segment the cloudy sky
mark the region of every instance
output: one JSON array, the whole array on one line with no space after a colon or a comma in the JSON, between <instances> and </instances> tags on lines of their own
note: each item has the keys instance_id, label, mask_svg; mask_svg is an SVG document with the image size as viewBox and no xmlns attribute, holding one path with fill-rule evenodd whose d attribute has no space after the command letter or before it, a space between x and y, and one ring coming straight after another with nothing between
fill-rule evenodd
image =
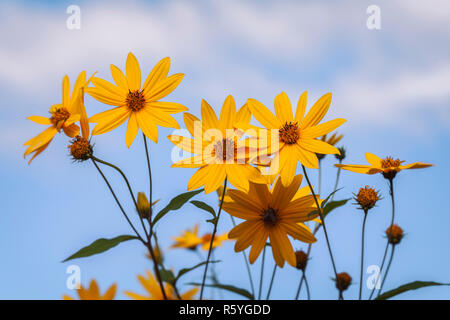
<instances>
[{"instance_id":1,"label":"cloudy sky","mask_svg":"<svg viewBox=\"0 0 450 320\"><path fill-rule=\"evenodd\" d=\"M240 106L249 98L255 98L272 108L274 96L284 90L295 105L301 92L308 90L309 106L324 93L333 92L333 99L328 118L343 117L349 121L339 130L346 135L342 143L348 148L348 162L361 164L367 151L383 156L391 155L410 162L421 161L437 164L432 169L402 173L398 180L398 221L408 233L393 264L389 288L414 280L450 281L447 271L450 261L446 248L450 240L447 230L450 218L443 204L446 197L449 154L447 148L450 126L450 42L450 3L446 1L309 1L226 1L57 1L2 1L0 8L0 102L2 114L0 121L1 178L0 248L2 255L0 298L33 298L56 299L71 291L65 287L67 265L59 262L82 246L100 237L111 237L129 232L105 187L90 164L73 164L67 156L67 139L61 135L29 167L22 158L24 142L42 129L25 119L28 115L46 115L49 106L60 101L61 79L67 73L72 81L82 69L111 81L109 65L114 64L123 69L128 51L135 54L145 75L162 57L171 56L171 73L186 73L185 79L169 99L185 104L193 114L199 114L201 99L206 99L218 111L227 95L232 94ZM76 261L83 271L82 282L87 283L92 278L97 278L103 288L116 281L120 290L140 290L135 277L148 267L143 250L130 242L98 257ZM329 223L339 270L349 272L357 283L361 214L350 205L335 212ZM344 173L340 198L350 197L361 186L368 184L380 189L386 197L368 220L367 264L378 264L385 244L381 236L389 221L389 202L386 182L381 178ZM136 190L147 190L143 146L139 138L128 151L124 142L124 127L95 139L97 153L120 165L134 181ZM184 191L192 170L170 168L172 147L165 137L171 130L160 129L160 143L150 145L156 183L155 197L165 204L176 194ZM313 295L317 298L335 298L336 293L330 278L332 274L323 237L319 237L309 272ZM172 236L206 218L192 207L187 207L161 223L161 242L168 248ZM247 281L243 264L227 262L242 258L233 253L233 243L228 243L218 254L224 262L216 267L225 283L238 284ZM285 267L273 292L274 298L291 298L295 292L291 279L299 274ZM174 250L167 253L167 264L176 269L196 262L197 256ZM435 288L406 294L403 298L449 298L448 288ZM381 9L381 30L369 30L366 25L368 6L373 4ZM81 29L67 29L67 7L77 4L81 11ZM335 180L334 159L327 157L324 163L324 190L329 193ZM89 116L103 110L105 106L87 96L86 100ZM224 233L231 227L227 216L218 228ZM113 172L107 172L120 189L120 181ZM212 195L202 199L215 205L216 197ZM357 284L348 291L348 297L355 297ZM202 223L201 231L207 233L209 226ZM267 271L272 268L272 261L268 261Z\"/></svg>"}]
</instances>

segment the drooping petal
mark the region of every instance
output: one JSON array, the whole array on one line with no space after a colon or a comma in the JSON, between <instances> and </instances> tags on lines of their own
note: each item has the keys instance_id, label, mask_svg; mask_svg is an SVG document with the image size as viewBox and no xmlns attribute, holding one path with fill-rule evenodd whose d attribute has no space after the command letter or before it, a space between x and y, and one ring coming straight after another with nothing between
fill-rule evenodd
<instances>
[{"instance_id":1,"label":"drooping petal","mask_svg":"<svg viewBox=\"0 0 450 320\"><path fill-rule=\"evenodd\" d=\"M67 75L65 75L63 79L62 86L62 103L64 107L68 109L70 106L70 84L69 79Z\"/></svg>"},{"instance_id":2,"label":"drooping petal","mask_svg":"<svg viewBox=\"0 0 450 320\"><path fill-rule=\"evenodd\" d=\"M293 117L292 108L290 101L286 93L282 92L276 96L274 102L276 115L279 120L283 123L288 123L293 121Z\"/></svg>"},{"instance_id":3,"label":"drooping petal","mask_svg":"<svg viewBox=\"0 0 450 320\"><path fill-rule=\"evenodd\" d=\"M139 128L136 116L136 113L132 112L129 118L127 128L125 139L126 144L128 148L130 147L134 140L138 132Z\"/></svg>"},{"instance_id":4,"label":"drooping petal","mask_svg":"<svg viewBox=\"0 0 450 320\"><path fill-rule=\"evenodd\" d=\"M80 129L78 125L74 124L70 124L72 125L64 126L63 125L63 130L66 135L71 138L72 138L79 134L80 133Z\"/></svg>"},{"instance_id":5,"label":"drooping petal","mask_svg":"<svg viewBox=\"0 0 450 320\"><path fill-rule=\"evenodd\" d=\"M268 232L264 227L261 232L255 235L250 252L249 257L249 261L252 265L254 263L260 254L262 250L265 247L269 234Z\"/></svg>"},{"instance_id":6,"label":"drooping petal","mask_svg":"<svg viewBox=\"0 0 450 320\"><path fill-rule=\"evenodd\" d=\"M137 112L136 115L139 127L140 127L146 137L150 139L156 143L158 142L158 130L157 126L153 117L149 117L147 113L145 112Z\"/></svg>"}]
</instances>

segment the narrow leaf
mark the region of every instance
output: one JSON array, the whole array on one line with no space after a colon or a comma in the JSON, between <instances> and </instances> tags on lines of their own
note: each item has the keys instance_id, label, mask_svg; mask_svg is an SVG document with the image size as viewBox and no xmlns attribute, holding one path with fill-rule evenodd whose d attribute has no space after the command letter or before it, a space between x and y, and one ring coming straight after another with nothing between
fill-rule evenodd
<instances>
[{"instance_id":1,"label":"narrow leaf","mask_svg":"<svg viewBox=\"0 0 450 320\"><path fill-rule=\"evenodd\" d=\"M349 197L349 199L345 199L337 201L332 201L326 204L324 208L323 209L323 214L325 218L332 210L345 205L350 199Z\"/></svg>"},{"instance_id":2,"label":"narrow leaf","mask_svg":"<svg viewBox=\"0 0 450 320\"><path fill-rule=\"evenodd\" d=\"M189 201L198 208L208 212L212 214L214 218L216 217L216 213L214 209L209 205L202 201L192 200L193 201Z\"/></svg>"},{"instance_id":3,"label":"narrow leaf","mask_svg":"<svg viewBox=\"0 0 450 320\"><path fill-rule=\"evenodd\" d=\"M254 299L253 295L249 292L247 290L230 285L216 284L205 284L206 287L212 287L221 289L232 292L247 298L251 300L255 300ZM189 283L192 285L201 286L201 284L199 283Z\"/></svg>"},{"instance_id":4,"label":"narrow leaf","mask_svg":"<svg viewBox=\"0 0 450 320\"><path fill-rule=\"evenodd\" d=\"M321 206L323 209L328 202L332 195L341 190L343 188L338 188L340 189L337 189L329 194L326 199L322 202Z\"/></svg>"},{"instance_id":5,"label":"narrow leaf","mask_svg":"<svg viewBox=\"0 0 450 320\"><path fill-rule=\"evenodd\" d=\"M155 217L153 220L153 224L154 224L158 221L170 211L177 210L180 208L188 201L194 196L203 191L203 189L199 189L199 190L192 191L180 194L173 198L166 207L161 210Z\"/></svg>"},{"instance_id":6,"label":"narrow leaf","mask_svg":"<svg viewBox=\"0 0 450 320\"><path fill-rule=\"evenodd\" d=\"M397 288L386 292L377 297L375 300L385 300L405 292L407 291L414 290L424 287L433 286L439 286L446 285L446 286L450 285L450 284L440 283L429 281L428 282L424 281L415 281L401 286Z\"/></svg>"},{"instance_id":7,"label":"narrow leaf","mask_svg":"<svg viewBox=\"0 0 450 320\"><path fill-rule=\"evenodd\" d=\"M106 251L116 246L120 243L128 240L139 239L135 236L129 235L123 235L110 239L102 238L95 241L89 245L79 250L79 251L62 261L63 262L78 258L86 257L98 254Z\"/></svg>"},{"instance_id":8,"label":"narrow leaf","mask_svg":"<svg viewBox=\"0 0 450 320\"><path fill-rule=\"evenodd\" d=\"M160 273L161 280L170 284L173 284L176 280L174 275L172 271L170 270L162 269L161 268Z\"/></svg>"},{"instance_id":9,"label":"narrow leaf","mask_svg":"<svg viewBox=\"0 0 450 320\"><path fill-rule=\"evenodd\" d=\"M199 267L207 263L205 262L207 261L202 261L204 262L198 263L198 264L194 266L189 268L185 268L181 269L175 279L177 281L180 277L193 270L194 270ZM218 260L216 261L211 261L208 263L216 263L221 262Z\"/></svg>"}]
</instances>

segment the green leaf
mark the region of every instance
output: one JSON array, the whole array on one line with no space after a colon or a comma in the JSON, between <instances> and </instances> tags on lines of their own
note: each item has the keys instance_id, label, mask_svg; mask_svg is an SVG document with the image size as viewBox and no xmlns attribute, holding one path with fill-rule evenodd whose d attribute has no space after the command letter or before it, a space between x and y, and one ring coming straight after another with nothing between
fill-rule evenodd
<instances>
[{"instance_id":1,"label":"green leaf","mask_svg":"<svg viewBox=\"0 0 450 320\"><path fill-rule=\"evenodd\" d=\"M163 269L160 270L160 274L161 280L170 284L174 284L174 283L176 280L174 275L172 271L171 270L167 270L163 268Z\"/></svg>"},{"instance_id":2,"label":"green leaf","mask_svg":"<svg viewBox=\"0 0 450 320\"><path fill-rule=\"evenodd\" d=\"M173 198L166 207L161 210L155 217L153 220L153 224L154 224L158 221L170 211L177 210L180 208L188 201L194 196L203 191L203 189L199 189L199 190L192 191L180 194Z\"/></svg>"},{"instance_id":3,"label":"green leaf","mask_svg":"<svg viewBox=\"0 0 450 320\"><path fill-rule=\"evenodd\" d=\"M189 201L198 208L208 212L212 214L214 218L216 217L216 213L214 209L209 205L202 201L192 200L193 201Z\"/></svg>"},{"instance_id":4,"label":"green leaf","mask_svg":"<svg viewBox=\"0 0 450 320\"><path fill-rule=\"evenodd\" d=\"M386 292L377 297L375 300L385 300L405 292L407 291L414 290L424 287L433 286L439 286L446 285L446 286L450 285L450 284L440 283L429 281L428 282L422 281L415 281L401 286L397 288Z\"/></svg>"},{"instance_id":5,"label":"green leaf","mask_svg":"<svg viewBox=\"0 0 450 320\"><path fill-rule=\"evenodd\" d=\"M184 268L180 270L175 279L175 281L178 281L179 278L189 272L196 269L197 268L207 263L204 261L192 267L188 268ZM209 261L209 263L215 263L222 262L218 260L216 261Z\"/></svg>"},{"instance_id":6,"label":"green leaf","mask_svg":"<svg viewBox=\"0 0 450 320\"><path fill-rule=\"evenodd\" d=\"M322 212L325 218L332 210L333 210L339 207L343 206L350 200L352 200L349 198L347 199L345 199L337 201L332 201L326 204Z\"/></svg>"},{"instance_id":7,"label":"green leaf","mask_svg":"<svg viewBox=\"0 0 450 320\"><path fill-rule=\"evenodd\" d=\"M128 240L139 239L135 236L129 235L123 235L110 239L102 238L95 241L89 245L79 250L79 251L62 261L63 262L78 258L86 257L98 254L106 251L116 246L120 243Z\"/></svg>"},{"instance_id":8,"label":"green leaf","mask_svg":"<svg viewBox=\"0 0 450 320\"><path fill-rule=\"evenodd\" d=\"M205 287L212 287L221 289L232 292L245 297L251 300L255 300L254 299L253 295L249 292L247 290L230 285L216 284L205 284ZM201 286L201 284L199 283L190 283L190 285Z\"/></svg>"},{"instance_id":9,"label":"green leaf","mask_svg":"<svg viewBox=\"0 0 450 320\"><path fill-rule=\"evenodd\" d=\"M323 209L328 202L331 197L334 194L342 189L343 188L338 188L340 189L337 189L329 194L326 199L322 202L321 206Z\"/></svg>"}]
</instances>

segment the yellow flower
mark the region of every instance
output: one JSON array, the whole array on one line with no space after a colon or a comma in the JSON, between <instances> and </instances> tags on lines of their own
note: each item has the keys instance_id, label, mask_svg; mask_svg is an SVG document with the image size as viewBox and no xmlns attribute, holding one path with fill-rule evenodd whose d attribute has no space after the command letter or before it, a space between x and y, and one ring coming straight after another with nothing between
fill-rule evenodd
<instances>
[{"instance_id":1,"label":"yellow flower","mask_svg":"<svg viewBox=\"0 0 450 320\"><path fill-rule=\"evenodd\" d=\"M147 292L149 296L146 296L128 291L123 292L131 298L137 300L163 300L163 296L161 290L161 288L158 283L153 276L151 272L147 270L147 278L141 275L138 275L138 279L141 284ZM165 288L166 295L168 300L178 300L178 298L173 287L166 283ZM192 300L199 288L194 288L180 295L182 300Z\"/></svg>"},{"instance_id":2,"label":"yellow flower","mask_svg":"<svg viewBox=\"0 0 450 320\"><path fill-rule=\"evenodd\" d=\"M307 168L318 168L318 159L315 153L326 154L339 154L339 150L333 146L327 143L316 139L334 130L345 122L345 119L335 119L318 125L328 111L331 101L331 93L324 94L313 106L305 116L307 95L306 90L300 97L294 117L291 104L286 93L282 92L274 99L276 117L261 103L254 99L249 99L247 104L251 112L258 121L267 129L271 131L276 130L279 135L275 145L271 139L267 139L267 152L274 155L269 171L269 175L280 173L282 182L284 186L290 185L295 175L297 163L298 161ZM271 134L266 130L259 130L258 137Z\"/></svg>"},{"instance_id":3,"label":"yellow flower","mask_svg":"<svg viewBox=\"0 0 450 320\"><path fill-rule=\"evenodd\" d=\"M337 133L334 133L332 136L328 137L327 138L327 134L323 135L320 140L329 144L333 146L335 146L343 137L343 135L337 135Z\"/></svg>"},{"instance_id":4,"label":"yellow flower","mask_svg":"<svg viewBox=\"0 0 450 320\"><path fill-rule=\"evenodd\" d=\"M175 237L173 238L175 242L171 247L172 248L185 248L194 250L199 245L202 243L202 237L201 239L198 235L199 225L195 225L195 226L193 230L187 229L189 230L184 231L182 235L179 237Z\"/></svg>"},{"instance_id":5,"label":"yellow flower","mask_svg":"<svg viewBox=\"0 0 450 320\"><path fill-rule=\"evenodd\" d=\"M245 132L235 129L236 123L249 123L251 116L245 104L237 113L236 106L233 96L229 95L224 102L219 119L212 108L206 101L202 100L201 107L202 121L188 113L184 114L185 125L194 139L175 135L168 136L169 140L182 150L197 155L174 163L171 167L199 168L197 172L192 176L188 183L187 190L193 190L204 186L205 193L216 191L226 178L231 184L240 189L248 190L249 180L256 183L267 183L259 171L248 163L252 151L248 146L248 139L240 140Z\"/></svg>"},{"instance_id":6,"label":"yellow flower","mask_svg":"<svg viewBox=\"0 0 450 320\"><path fill-rule=\"evenodd\" d=\"M156 143L158 139L158 132L157 125L170 128L179 128L178 124L171 114L187 111L186 107L178 103L158 101L174 91L185 75L179 73L167 77L170 65L170 58L164 58L155 66L146 79L143 85L141 85L141 71L137 59L130 51L126 63L126 77L117 66L111 65L112 76L116 85L96 77L91 80L95 87L85 89L89 94L100 102L117 107L97 114L90 118L89 121L97 124L93 130L92 135L98 135L108 132L118 127L128 119L128 123L125 140L127 147L131 146L140 128L147 137Z\"/></svg>"},{"instance_id":7,"label":"yellow flower","mask_svg":"<svg viewBox=\"0 0 450 320\"><path fill-rule=\"evenodd\" d=\"M297 264L295 254L288 236L307 243L314 243L316 239L311 232L303 223L315 219L318 214L311 214L316 208L313 196L309 195L310 191L309 186L299 189L302 179L302 175L296 175L289 186L285 187L278 178L271 189L266 185L262 185L251 183L248 193L238 190L228 190L228 194L232 201L223 203L223 210L238 218L247 220L232 229L229 233L229 238L236 239L235 251L239 252L251 246L249 258L250 263L254 263L269 238L274 258L278 266L283 267L286 260L294 268Z\"/></svg>"},{"instance_id":8,"label":"yellow flower","mask_svg":"<svg viewBox=\"0 0 450 320\"><path fill-rule=\"evenodd\" d=\"M100 292L98 285L96 281L97 280L91 280L90 284L88 289L85 289L82 285L77 291L80 300L113 300L115 296L117 287L115 283L106 291L104 295L101 295ZM75 299L70 296L66 295L63 295L63 299L66 300L73 300Z\"/></svg>"},{"instance_id":9,"label":"yellow flower","mask_svg":"<svg viewBox=\"0 0 450 320\"><path fill-rule=\"evenodd\" d=\"M224 234L215 236L214 239L212 247L214 250L214 248L222 246L222 242L224 241L228 241L228 234L226 233ZM201 239L202 248L204 251L208 251L209 250L212 234L208 233L209 234L205 234Z\"/></svg>"},{"instance_id":10,"label":"yellow flower","mask_svg":"<svg viewBox=\"0 0 450 320\"><path fill-rule=\"evenodd\" d=\"M370 165L357 165L335 164L335 166L349 171L366 174L371 174L382 173L386 179L392 179L396 174L398 172L405 169L415 169L424 168L432 166L432 164L417 162L406 165L401 164L405 161L401 161L398 159L395 160L391 157L387 157L383 159L371 153L365 153L366 160Z\"/></svg>"},{"instance_id":11,"label":"yellow flower","mask_svg":"<svg viewBox=\"0 0 450 320\"><path fill-rule=\"evenodd\" d=\"M82 71L79 75L75 83L72 94L70 94L70 86L69 79L67 75L63 78L62 87L62 103L51 106L50 110L50 117L36 116L31 116L26 118L36 123L44 125L49 125L49 127L40 134L26 142L24 145L28 147L24 153L24 157L34 153L34 154L28 163L30 163L34 158L45 150L56 134L62 130L68 136L72 138L79 134L80 128L74 123L80 120L82 112L82 104L83 88L89 84L86 81L86 72Z\"/></svg>"}]
</instances>

